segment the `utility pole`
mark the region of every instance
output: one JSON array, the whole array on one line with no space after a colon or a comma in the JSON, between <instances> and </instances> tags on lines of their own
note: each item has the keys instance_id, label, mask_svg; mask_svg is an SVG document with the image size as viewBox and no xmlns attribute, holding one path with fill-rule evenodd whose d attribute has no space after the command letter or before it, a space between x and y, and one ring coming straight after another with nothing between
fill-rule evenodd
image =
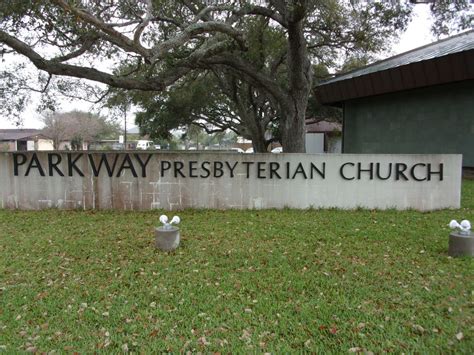
<instances>
[{"instance_id":1,"label":"utility pole","mask_svg":"<svg viewBox=\"0 0 474 355\"><path fill-rule=\"evenodd\" d=\"M124 145L125 151L127 148L127 106L125 103L123 107L124 117Z\"/></svg>"}]
</instances>

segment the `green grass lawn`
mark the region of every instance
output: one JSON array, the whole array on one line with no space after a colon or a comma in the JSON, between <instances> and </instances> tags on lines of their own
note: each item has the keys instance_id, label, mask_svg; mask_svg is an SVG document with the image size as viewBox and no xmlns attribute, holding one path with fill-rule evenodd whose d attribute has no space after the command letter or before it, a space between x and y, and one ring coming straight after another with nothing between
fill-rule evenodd
<instances>
[{"instance_id":1,"label":"green grass lawn","mask_svg":"<svg viewBox=\"0 0 474 355\"><path fill-rule=\"evenodd\" d=\"M463 207L459 210L447 210L425 213L410 211L273 210L259 211L226 211L188 210L180 212L182 243L177 252L165 253L155 250L153 232L161 212L64 211L50 210L33 212L0 210L0 352L40 351L77 352L165 351L240 352L313 352L390 351L410 353L472 353L474 346L474 258L448 258L448 222L452 219L469 219L474 222L474 180L463 183Z\"/></svg>"}]
</instances>

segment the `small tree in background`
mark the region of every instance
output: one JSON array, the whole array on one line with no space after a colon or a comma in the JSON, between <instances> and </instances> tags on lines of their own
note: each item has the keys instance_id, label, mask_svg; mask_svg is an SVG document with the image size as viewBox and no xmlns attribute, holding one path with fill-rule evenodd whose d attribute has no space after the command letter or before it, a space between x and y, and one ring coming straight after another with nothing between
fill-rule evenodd
<instances>
[{"instance_id":1,"label":"small tree in background","mask_svg":"<svg viewBox=\"0 0 474 355\"><path fill-rule=\"evenodd\" d=\"M73 111L62 113L49 113L43 116L42 120L45 126L43 129L43 134L49 137L53 140L54 149L58 149L61 141L70 141L72 148L76 150L81 148L83 142L92 142L99 139L116 138L120 131L120 127L118 123L107 119L98 115L79 111Z\"/></svg>"}]
</instances>

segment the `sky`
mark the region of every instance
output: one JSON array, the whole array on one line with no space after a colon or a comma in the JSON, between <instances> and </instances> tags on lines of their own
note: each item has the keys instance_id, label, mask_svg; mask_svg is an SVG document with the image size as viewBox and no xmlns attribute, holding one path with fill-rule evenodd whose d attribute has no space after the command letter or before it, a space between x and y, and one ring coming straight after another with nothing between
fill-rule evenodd
<instances>
[{"instance_id":1,"label":"sky","mask_svg":"<svg viewBox=\"0 0 474 355\"><path fill-rule=\"evenodd\" d=\"M395 44L389 56L399 54L430 43L436 41L430 31L430 25L432 21L429 5L425 4L420 4L415 7L414 16L405 33L400 38L399 42ZM33 104L27 107L23 114L23 124L22 128L41 128L44 126L39 119L40 114L35 111L35 105ZM90 104L78 100L75 102L68 102L63 105L62 110L71 110L75 109L88 111ZM17 128L14 124L5 117L0 117L0 129ZM127 127L132 127L134 119L132 112L127 118ZM123 127L123 122L120 123Z\"/></svg>"}]
</instances>

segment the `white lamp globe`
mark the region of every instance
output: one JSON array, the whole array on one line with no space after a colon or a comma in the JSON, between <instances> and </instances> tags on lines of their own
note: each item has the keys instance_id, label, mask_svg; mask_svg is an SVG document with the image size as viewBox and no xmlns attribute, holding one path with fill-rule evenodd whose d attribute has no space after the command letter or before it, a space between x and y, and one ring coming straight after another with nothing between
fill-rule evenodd
<instances>
[{"instance_id":1,"label":"white lamp globe","mask_svg":"<svg viewBox=\"0 0 474 355\"><path fill-rule=\"evenodd\" d=\"M180 217L176 216L174 216L171 221L170 224L179 224L180 222Z\"/></svg>"},{"instance_id":2,"label":"white lamp globe","mask_svg":"<svg viewBox=\"0 0 474 355\"><path fill-rule=\"evenodd\" d=\"M159 221L163 224L167 224L168 220L168 217L166 215L162 215L159 217Z\"/></svg>"},{"instance_id":3,"label":"white lamp globe","mask_svg":"<svg viewBox=\"0 0 474 355\"><path fill-rule=\"evenodd\" d=\"M449 226L451 229L455 229L460 227L459 223L455 220L451 220L449 224Z\"/></svg>"},{"instance_id":4,"label":"white lamp globe","mask_svg":"<svg viewBox=\"0 0 474 355\"><path fill-rule=\"evenodd\" d=\"M469 231L471 228L471 224L468 220L464 220L462 221L461 221L460 225L461 229L465 231Z\"/></svg>"}]
</instances>

